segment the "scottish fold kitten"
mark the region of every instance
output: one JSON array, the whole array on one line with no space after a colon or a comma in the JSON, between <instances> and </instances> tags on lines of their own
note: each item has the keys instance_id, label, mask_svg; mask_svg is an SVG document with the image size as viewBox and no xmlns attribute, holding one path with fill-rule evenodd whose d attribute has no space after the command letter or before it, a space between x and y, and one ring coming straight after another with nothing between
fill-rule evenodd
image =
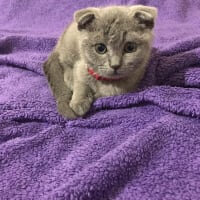
<instances>
[{"instance_id":1,"label":"scottish fold kitten","mask_svg":"<svg viewBox=\"0 0 200 200\"><path fill-rule=\"evenodd\" d=\"M52 53L44 64L43 68L51 88L53 94L56 100L59 113L68 118L72 119L85 114L90 108L92 103L96 98L106 96L117 95L135 90L138 84L144 76L146 65L150 56L153 33L154 22L157 14L157 8L139 5L137 6L113 6L101 8L88 8L77 11L74 15L74 20L64 32L60 38Z\"/></svg>"}]
</instances>

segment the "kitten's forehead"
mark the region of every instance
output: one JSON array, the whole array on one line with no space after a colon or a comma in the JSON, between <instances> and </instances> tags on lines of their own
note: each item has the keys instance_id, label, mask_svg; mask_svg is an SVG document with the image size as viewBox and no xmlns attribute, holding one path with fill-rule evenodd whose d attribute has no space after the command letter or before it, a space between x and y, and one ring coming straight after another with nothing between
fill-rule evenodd
<instances>
[{"instance_id":1,"label":"kitten's forehead","mask_svg":"<svg viewBox=\"0 0 200 200\"><path fill-rule=\"evenodd\" d=\"M88 39L94 43L97 42L104 42L113 46L119 46L123 44L124 42L129 40L132 41L138 41L138 43L142 42L143 41L148 41L150 34L144 34L140 32L138 32L134 23L133 15L132 15L130 10L126 7L106 7L108 8L103 8L99 13L99 17L97 20L96 27L96 31L92 32L89 32Z\"/></svg>"},{"instance_id":2,"label":"kitten's forehead","mask_svg":"<svg viewBox=\"0 0 200 200\"><path fill-rule=\"evenodd\" d=\"M107 34L111 34L111 35L115 32L120 30L127 31L132 28L131 27L132 23L130 22L132 21L130 15L126 12L124 12L124 9L120 8L115 8L117 9L112 8L108 8L103 11L105 12L102 12L100 20L101 20L101 25L102 25L104 29ZM128 25L129 23L129 27Z\"/></svg>"},{"instance_id":3,"label":"kitten's forehead","mask_svg":"<svg viewBox=\"0 0 200 200\"><path fill-rule=\"evenodd\" d=\"M103 30L104 36L109 38L109 43L114 43L118 44L122 42L125 38L128 31L129 32L131 30L132 26L131 20L127 13L125 13L123 9L119 8L107 8L102 12L100 21L102 22L99 25L101 26L101 30Z\"/></svg>"}]
</instances>

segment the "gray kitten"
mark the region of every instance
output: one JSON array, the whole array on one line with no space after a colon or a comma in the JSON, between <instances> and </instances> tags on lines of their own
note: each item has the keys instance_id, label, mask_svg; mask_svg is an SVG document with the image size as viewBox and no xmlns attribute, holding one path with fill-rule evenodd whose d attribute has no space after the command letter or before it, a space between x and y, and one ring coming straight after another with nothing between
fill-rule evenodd
<instances>
[{"instance_id":1,"label":"gray kitten","mask_svg":"<svg viewBox=\"0 0 200 200\"><path fill-rule=\"evenodd\" d=\"M153 36L152 30L154 26L154 22L157 14L157 8L139 5L137 6L113 6L102 8L89 8L77 11L74 15L74 20L62 35L52 53L43 66L44 72L47 77L49 83L53 94L56 100L59 113L68 118L72 119L85 114L90 108L93 101L98 97L116 95L129 92L134 91L144 75L145 71L145 67L148 61L150 55Z\"/></svg>"}]
</instances>

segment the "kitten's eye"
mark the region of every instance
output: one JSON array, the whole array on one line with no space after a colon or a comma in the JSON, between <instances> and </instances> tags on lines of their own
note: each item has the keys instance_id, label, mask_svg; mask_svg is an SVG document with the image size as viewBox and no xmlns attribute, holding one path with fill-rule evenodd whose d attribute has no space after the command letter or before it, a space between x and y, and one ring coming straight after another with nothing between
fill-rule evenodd
<instances>
[{"instance_id":1,"label":"kitten's eye","mask_svg":"<svg viewBox=\"0 0 200 200\"><path fill-rule=\"evenodd\" d=\"M101 43L97 44L96 43L95 48L96 52L100 54L105 54L107 51L107 49L105 45Z\"/></svg>"},{"instance_id":2,"label":"kitten's eye","mask_svg":"<svg viewBox=\"0 0 200 200\"><path fill-rule=\"evenodd\" d=\"M133 42L127 42L124 47L124 52L127 53L131 53L136 51L137 49L137 44Z\"/></svg>"}]
</instances>

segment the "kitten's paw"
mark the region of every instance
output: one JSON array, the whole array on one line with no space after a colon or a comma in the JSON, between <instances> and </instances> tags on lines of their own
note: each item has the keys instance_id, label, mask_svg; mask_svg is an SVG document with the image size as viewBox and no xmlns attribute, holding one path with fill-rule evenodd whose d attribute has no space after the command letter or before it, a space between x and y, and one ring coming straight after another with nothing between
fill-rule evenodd
<instances>
[{"instance_id":1,"label":"kitten's paw","mask_svg":"<svg viewBox=\"0 0 200 200\"><path fill-rule=\"evenodd\" d=\"M77 115L82 116L86 114L89 110L91 106L92 100L90 99L86 99L81 101L75 102L76 101L71 101L70 104L69 104L72 109Z\"/></svg>"},{"instance_id":2,"label":"kitten's paw","mask_svg":"<svg viewBox=\"0 0 200 200\"><path fill-rule=\"evenodd\" d=\"M64 117L68 118L69 119L76 119L78 117L70 107L68 102L60 101L62 102L58 102L57 105L58 112Z\"/></svg>"}]
</instances>

